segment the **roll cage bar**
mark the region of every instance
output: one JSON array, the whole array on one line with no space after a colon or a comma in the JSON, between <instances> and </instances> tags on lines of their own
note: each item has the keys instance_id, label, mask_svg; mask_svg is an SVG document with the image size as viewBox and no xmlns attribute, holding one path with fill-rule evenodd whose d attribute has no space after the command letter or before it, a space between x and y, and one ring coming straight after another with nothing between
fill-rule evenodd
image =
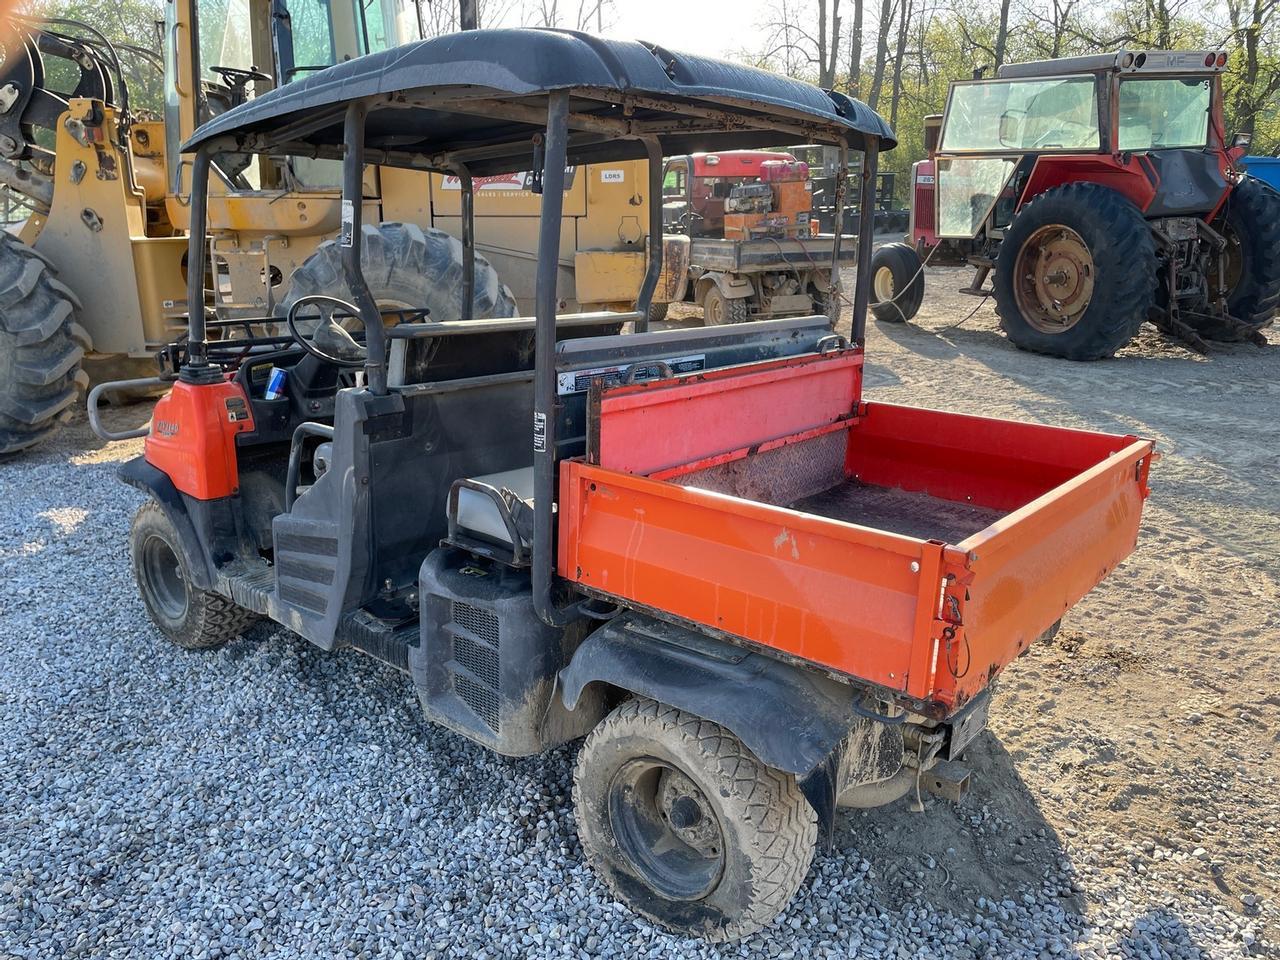
<instances>
[{"instance_id":1,"label":"roll cage bar","mask_svg":"<svg viewBox=\"0 0 1280 960\"><path fill-rule=\"evenodd\" d=\"M755 70L689 57L691 74L708 64L744 79L727 105L723 83L715 89L718 96L635 92L635 84L619 82L616 89L565 86L520 92L414 86L351 97L329 94L333 87L355 88L349 77L374 70L396 50L344 63L229 111L196 132L185 148L194 150L188 265L188 304L204 305L208 181L214 155L223 152L280 153L340 159L343 165L340 249L344 277L366 334L366 385L371 396L387 396L388 334L361 268L364 165L368 162L458 175L462 192L465 314L470 313L474 280L474 174L532 168L541 202L535 296L534 419L534 533L531 552L534 607L542 621L563 626L573 615L553 601L556 444L556 287L565 172L569 162L597 162L642 156L648 160L649 262L637 301L636 333L646 331L648 310L662 267L662 203L663 156L695 143L705 150L784 145L797 139L834 144L840 151L827 312L833 327L839 315L839 262L850 143L855 142L864 151L858 238L873 236L878 150L896 145L887 124L865 106L833 92L824 117L810 86ZM186 356L178 378L192 384L222 382L222 369L209 359L205 309L190 309ZM864 347L872 243L859 243L852 326L853 346ZM617 56L618 49L641 47L657 60L668 58L664 76L673 77L678 56L651 46L570 35L594 53L611 50L615 77L632 66ZM472 43L488 34L523 34L535 45L553 31L475 31L410 45L409 53L452 40ZM767 87L772 104L762 104L751 83ZM797 105L777 104L789 84ZM449 118L434 130L431 120ZM339 121L342 139L333 137ZM371 111L381 122L370 125Z\"/></svg>"}]
</instances>

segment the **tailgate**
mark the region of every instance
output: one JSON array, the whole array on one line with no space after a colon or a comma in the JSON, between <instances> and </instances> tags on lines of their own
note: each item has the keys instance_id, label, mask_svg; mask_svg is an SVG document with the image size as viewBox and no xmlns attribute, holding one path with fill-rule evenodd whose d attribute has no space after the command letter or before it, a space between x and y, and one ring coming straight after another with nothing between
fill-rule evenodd
<instances>
[{"instance_id":1,"label":"tailgate","mask_svg":"<svg viewBox=\"0 0 1280 960\"><path fill-rule=\"evenodd\" d=\"M980 692L997 672L1058 621L1066 611L1109 574L1135 548L1153 450L1152 441L1136 439L1106 459L944 552L945 589L941 620L942 632L934 696L956 709Z\"/></svg>"}]
</instances>

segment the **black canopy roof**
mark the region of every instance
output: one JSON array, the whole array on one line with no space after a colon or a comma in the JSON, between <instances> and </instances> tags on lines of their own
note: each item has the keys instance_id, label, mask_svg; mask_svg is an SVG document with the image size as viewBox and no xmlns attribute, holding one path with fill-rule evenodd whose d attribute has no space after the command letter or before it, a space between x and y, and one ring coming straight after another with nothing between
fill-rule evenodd
<instances>
[{"instance_id":1,"label":"black canopy roof","mask_svg":"<svg viewBox=\"0 0 1280 960\"><path fill-rule=\"evenodd\" d=\"M343 113L350 102L363 99L370 104L365 134L368 161L443 169L462 162L476 175L527 168L532 158L532 136L544 127L548 93L570 91L570 164L645 157L641 136L658 139L665 154L772 146L800 142L847 140L855 150L875 139L883 150L897 145L893 132L879 115L859 101L762 70L633 41L614 41L570 31L501 29L457 33L402 46L339 64L252 100L202 125L182 148L187 151L224 137L229 150L340 157Z\"/></svg>"}]
</instances>

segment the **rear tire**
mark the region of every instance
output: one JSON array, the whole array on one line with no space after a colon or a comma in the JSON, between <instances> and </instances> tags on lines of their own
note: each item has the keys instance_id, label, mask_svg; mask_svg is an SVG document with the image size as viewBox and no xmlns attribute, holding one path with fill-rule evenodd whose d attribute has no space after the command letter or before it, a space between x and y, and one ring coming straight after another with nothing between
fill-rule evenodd
<instances>
[{"instance_id":1,"label":"rear tire","mask_svg":"<svg viewBox=\"0 0 1280 960\"><path fill-rule=\"evenodd\" d=\"M0 455L12 454L39 443L58 426L88 381L80 367L89 343L87 335L77 321L80 304L74 293L55 278L53 268L43 256L11 235L0 231Z\"/></svg>"},{"instance_id":2,"label":"rear tire","mask_svg":"<svg viewBox=\"0 0 1280 960\"><path fill-rule=\"evenodd\" d=\"M258 619L256 614L213 592L200 590L192 583L177 532L159 504L149 499L136 513L130 532L130 550L136 582L149 615L159 630L176 645L186 650L200 650L218 647L239 636Z\"/></svg>"},{"instance_id":3,"label":"rear tire","mask_svg":"<svg viewBox=\"0 0 1280 960\"><path fill-rule=\"evenodd\" d=\"M423 229L411 223L390 222L362 226L361 265L372 295L380 305L391 304L429 310L428 321L458 320L462 315L463 247L459 240L439 229ZM340 247L335 239L322 243L292 276L287 296L276 306L276 315L284 318L293 302L306 295L323 294L349 300L351 295L343 274ZM483 255L475 255L475 285L471 316L476 319L516 316L516 300Z\"/></svg>"},{"instance_id":4,"label":"rear tire","mask_svg":"<svg viewBox=\"0 0 1280 960\"><path fill-rule=\"evenodd\" d=\"M766 766L736 736L717 724L649 699L632 699L615 708L585 740L576 765L573 792L579 832L587 860L613 893L633 910L678 933L718 941L742 938L768 925L795 895L811 866L817 839L816 815L791 775Z\"/></svg>"},{"instance_id":5,"label":"rear tire","mask_svg":"<svg viewBox=\"0 0 1280 960\"><path fill-rule=\"evenodd\" d=\"M652 324L663 322L667 317L670 304L665 303L652 302L648 309L647 318L649 323Z\"/></svg>"},{"instance_id":6,"label":"rear tire","mask_svg":"<svg viewBox=\"0 0 1280 960\"><path fill-rule=\"evenodd\" d=\"M704 325L711 326L746 322L749 318L748 298L727 299L713 282L708 288L703 298Z\"/></svg>"},{"instance_id":7,"label":"rear tire","mask_svg":"<svg viewBox=\"0 0 1280 960\"><path fill-rule=\"evenodd\" d=\"M916 316L923 302L925 286L922 261L915 248L907 243L889 243L876 249L871 260L870 309L877 320L889 322L908 322Z\"/></svg>"},{"instance_id":8,"label":"rear tire","mask_svg":"<svg viewBox=\"0 0 1280 960\"><path fill-rule=\"evenodd\" d=\"M1154 238L1139 208L1115 191L1093 183L1074 183L1047 191L1032 200L1016 215L999 249L993 284L995 307L1002 328L1015 346L1028 351L1080 361L1110 357L1135 336L1156 302L1157 262ZM1066 315L1055 330L1054 308L1024 309L1029 299L1058 292L1085 300L1078 314ZM1030 265L1018 266L1025 246L1028 259L1035 248L1045 250L1061 238L1065 248L1051 253L1047 261L1038 261L1042 270L1051 271L1056 282L1052 284ZM1084 262L1077 264L1071 250L1081 246ZM1068 311L1080 301L1063 299Z\"/></svg>"},{"instance_id":9,"label":"rear tire","mask_svg":"<svg viewBox=\"0 0 1280 960\"><path fill-rule=\"evenodd\" d=\"M1229 238L1228 252L1238 262L1228 265L1228 276L1237 271L1227 299L1228 313L1248 326L1248 332L1258 332L1272 324L1280 307L1280 193L1253 177L1246 177L1232 192L1227 202L1226 215L1214 226ZM1240 336L1214 336L1214 331L1200 332L1207 339L1244 339Z\"/></svg>"}]
</instances>

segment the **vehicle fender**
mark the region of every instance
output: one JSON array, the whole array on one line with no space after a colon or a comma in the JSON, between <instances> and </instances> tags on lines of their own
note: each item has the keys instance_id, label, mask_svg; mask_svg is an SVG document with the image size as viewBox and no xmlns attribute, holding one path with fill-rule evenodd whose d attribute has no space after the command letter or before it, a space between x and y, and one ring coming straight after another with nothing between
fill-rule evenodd
<instances>
[{"instance_id":1,"label":"vehicle fender","mask_svg":"<svg viewBox=\"0 0 1280 960\"><path fill-rule=\"evenodd\" d=\"M120 480L150 495L162 509L177 533L181 550L193 585L202 590L211 590L214 585L214 576L183 497L166 474L139 456L125 462L118 467L117 474Z\"/></svg>"},{"instance_id":2,"label":"vehicle fender","mask_svg":"<svg viewBox=\"0 0 1280 960\"><path fill-rule=\"evenodd\" d=\"M565 707L574 710L586 686L601 681L716 722L732 732L767 765L802 777L831 762L837 749L863 719L854 708L859 691L818 671L787 663L687 629L634 613L623 613L589 635L576 650L569 664L558 673L560 691Z\"/></svg>"},{"instance_id":3,"label":"vehicle fender","mask_svg":"<svg viewBox=\"0 0 1280 960\"><path fill-rule=\"evenodd\" d=\"M743 276L721 272L709 271L701 275L697 280L696 295L697 302L701 302L707 289L714 284L726 299L740 299L754 296L755 290L749 279Z\"/></svg>"}]
</instances>

